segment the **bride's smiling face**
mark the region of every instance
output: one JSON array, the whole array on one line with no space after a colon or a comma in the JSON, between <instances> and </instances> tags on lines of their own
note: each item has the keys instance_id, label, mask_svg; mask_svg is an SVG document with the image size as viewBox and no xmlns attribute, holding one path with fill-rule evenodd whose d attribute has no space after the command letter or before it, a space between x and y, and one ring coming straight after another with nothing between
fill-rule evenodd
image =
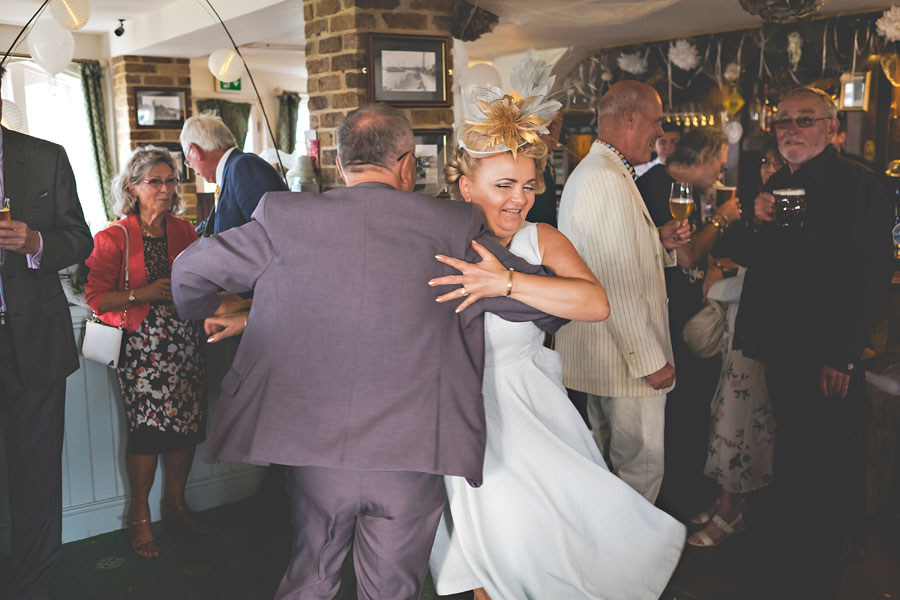
<instances>
[{"instance_id":1,"label":"bride's smiling face","mask_svg":"<svg viewBox=\"0 0 900 600\"><path fill-rule=\"evenodd\" d=\"M515 160L509 152L481 159L477 169L471 178L463 174L459 179L460 192L466 202L471 202L478 205L482 208L488 226L499 240L506 245L522 225L528 212L534 203L536 170L534 159L519 154Z\"/></svg>"}]
</instances>

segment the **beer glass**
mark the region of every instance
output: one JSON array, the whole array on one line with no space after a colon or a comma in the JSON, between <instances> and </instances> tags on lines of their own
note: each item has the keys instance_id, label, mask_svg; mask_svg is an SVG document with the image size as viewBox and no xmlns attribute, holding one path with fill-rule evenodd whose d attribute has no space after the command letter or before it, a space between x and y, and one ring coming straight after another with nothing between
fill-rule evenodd
<instances>
[{"instance_id":1,"label":"beer glass","mask_svg":"<svg viewBox=\"0 0 900 600\"><path fill-rule=\"evenodd\" d=\"M5 221L10 221L10 200L7 198L2 198L0 201L0 220Z\"/></svg>"},{"instance_id":2,"label":"beer glass","mask_svg":"<svg viewBox=\"0 0 900 600\"><path fill-rule=\"evenodd\" d=\"M733 200L736 196L736 187L730 186L720 186L716 188L716 202L717 206L721 205L726 202Z\"/></svg>"},{"instance_id":3,"label":"beer glass","mask_svg":"<svg viewBox=\"0 0 900 600\"><path fill-rule=\"evenodd\" d=\"M773 191L774 201L774 214L776 223L779 228L788 229L798 229L802 228L804 223L806 206L805 197L805 189L801 188L791 188L789 189L778 189Z\"/></svg>"},{"instance_id":4,"label":"beer glass","mask_svg":"<svg viewBox=\"0 0 900 600\"><path fill-rule=\"evenodd\" d=\"M695 204L692 195L692 188L691 184L682 182L672 182L669 203L670 212L674 220L683 221L689 218L694 208Z\"/></svg>"}]
</instances>

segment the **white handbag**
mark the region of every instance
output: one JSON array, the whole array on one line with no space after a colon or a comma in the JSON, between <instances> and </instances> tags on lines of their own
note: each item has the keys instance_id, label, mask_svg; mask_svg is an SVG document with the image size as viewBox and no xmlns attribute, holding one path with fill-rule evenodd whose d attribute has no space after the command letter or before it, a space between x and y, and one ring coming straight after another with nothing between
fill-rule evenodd
<instances>
[{"instance_id":1,"label":"white handbag","mask_svg":"<svg viewBox=\"0 0 900 600\"><path fill-rule=\"evenodd\" d=\"M85 334L82 342L81 353L84 358L98 362L113 368L117 367L121 353L123 336L124 332L123 327L127 312L127 308L122 314L122 318L118 327L111 326L99 320L95 312L92 318L85 323ZM129 237L127 229L119 223L114 224L122 228L126 237L125 266L125 290L129 289L130 282L129 273Z\"/></svg>"}]
</instances>

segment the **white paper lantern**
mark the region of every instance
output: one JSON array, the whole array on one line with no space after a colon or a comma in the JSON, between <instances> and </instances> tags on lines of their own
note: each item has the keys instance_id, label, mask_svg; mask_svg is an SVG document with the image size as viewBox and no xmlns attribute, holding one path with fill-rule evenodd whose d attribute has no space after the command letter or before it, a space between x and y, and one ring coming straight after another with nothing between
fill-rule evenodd
<instances>
[{"instance_id":1,"label":"white paper lantern","mask_svg":"<svg viewBox=\"0 0 900 600\"><path fill-rule=\"evenodd\" d=\"M479 63L469 68L465 75L466 79L465 86L470 87L501 87L501 78L498 72L493 66L483 63Z\"/></svg>"},{"instance_id":2,"label":"white paper lantern","mask_svg":"<svg viewBox=\"0 0 900 600\"><path fill-rule=\"evenodd\" d=\"M37 22L33 27L27 38L27 47L33 59L46 71L52 75L60 73L71 63L74 53L74 38L71 31L64 29L54 21L45 19Z\"/></svg>"},{"instance_id":3,"label":"white paper lantern","mask_svg":"<svg viewBox=\"0 0 900 600\"><path fill-rule=\"evenodd\" d=\"M208 66L213 75L219 80L225 82L234 82L242 76L244 71L244 67L241 59L233 49L222 48L214 51L209 57Z\"/></svg>"},{"instance_id":4,"label":"white paper lantern","mask_svg":"<svg viewBox=\"0 0 900 600\"><path fill-rule=\"evenodd\" d=\"M19 107L13 102L4 98L2 101L2 118L0 118L0 124L1 124L8 129L23 132L24 121L24 115Z\"/></svg>"},{"instance_id":5,"label":"white paper lantern","mask_svg":"<svg viewBox=\"0 0 900 600\"><path fill-rule=\"evenodd\" d=\"M90 6L88 0L51 0L49 7L51 16L55 22L64 28L72 31L81 29L86 25L90 17Z\"/></svg>"}]
</instances>

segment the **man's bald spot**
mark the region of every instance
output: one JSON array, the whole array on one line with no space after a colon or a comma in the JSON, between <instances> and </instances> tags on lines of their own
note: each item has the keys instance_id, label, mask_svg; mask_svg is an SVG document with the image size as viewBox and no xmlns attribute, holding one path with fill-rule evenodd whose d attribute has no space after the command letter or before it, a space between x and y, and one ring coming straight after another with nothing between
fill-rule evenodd
<instances>
[{"instance_id":1,"label":"man's bald spot","mask_svg":"<svg viewBox=\"0 0 900 600\"><path fill-rule=\"evenodd\" d=\"M635 109L642 110L659 102L659 96L654 88L644 83L632 80L623 80L612 85L607 93L603 95L597 105L598 113L598 120L610 123L620 120L626 111Z\"/></svg>"}]
</instances>

